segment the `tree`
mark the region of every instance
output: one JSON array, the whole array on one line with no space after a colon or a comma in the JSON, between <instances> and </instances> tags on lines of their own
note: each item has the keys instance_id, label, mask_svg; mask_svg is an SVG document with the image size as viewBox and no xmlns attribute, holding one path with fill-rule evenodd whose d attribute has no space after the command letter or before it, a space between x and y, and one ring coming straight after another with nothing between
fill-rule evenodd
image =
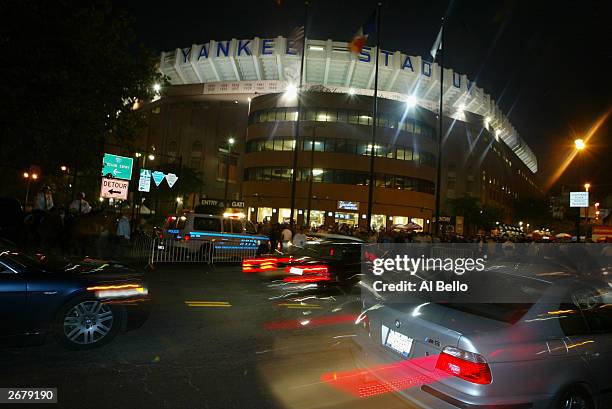
<instances>
[{"instance_id":1,"label":"tree","mask_svg":"<svg viewBox=\"0 0 612 409\"><path fill-rule=\"evenodd\" d=\"M41 1L5 1L0 4L0 52L4 57L0 69L0 93L4 101L0 114L0 156L3 165L18 169L24 169L33 164L40 165L44 177L55 170L59 164L65 164L80 171L99 170L103 143L109 137L121 143L131 140L144 123L140 112L131 109L136 100L149 100L154 96L153 83L164 80L156 70L157 55L135 44L131 23L125 14L112 8L110 1L100 0L89 2L75 0Z\"/></svg>"}]
</instances>

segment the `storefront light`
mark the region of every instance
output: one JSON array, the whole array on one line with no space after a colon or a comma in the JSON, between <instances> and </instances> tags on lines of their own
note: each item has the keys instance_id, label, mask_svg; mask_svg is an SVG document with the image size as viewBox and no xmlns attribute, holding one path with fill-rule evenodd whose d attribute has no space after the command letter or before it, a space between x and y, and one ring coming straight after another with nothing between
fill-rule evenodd
<instances>
[{"instance_id":1,"label":"storefront light","mask_svg":"<svg viewBox=\"0 0 612 409\"><path fill-rule=\"evenodd\" d=\"M333 215L333 211L332 213L331 211L327 213L328 217L332 217Z\"/></svg>"}]
</instances>

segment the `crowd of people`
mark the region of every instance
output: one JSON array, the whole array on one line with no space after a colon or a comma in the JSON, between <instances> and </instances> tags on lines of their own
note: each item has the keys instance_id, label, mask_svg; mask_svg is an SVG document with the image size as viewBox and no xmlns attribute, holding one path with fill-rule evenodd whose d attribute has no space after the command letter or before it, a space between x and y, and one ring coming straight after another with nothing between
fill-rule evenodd
<instances>
[{"instance_id":1,"label":"crowd of people","mask_svg":"<svg viewBox=\"0 0 612 409\"><path fill-rule=\"evenodd\" d=\"M78 193L75 199L64 205L55 203L52 189L48 186L43 186L35 197L30 212L25 213L21 234L13 239L28 250L42 250L63 255L110 257L115 257L124 253L134 232L130 222L131 210L128 206L119 213L114 209L94 209L86 199L85 193Z\"/></svg>"}]
</instances>

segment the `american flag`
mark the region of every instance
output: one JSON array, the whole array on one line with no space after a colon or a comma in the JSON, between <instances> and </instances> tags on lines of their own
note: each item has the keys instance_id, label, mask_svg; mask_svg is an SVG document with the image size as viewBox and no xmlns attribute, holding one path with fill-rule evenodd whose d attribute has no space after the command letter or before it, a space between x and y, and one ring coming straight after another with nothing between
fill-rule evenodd
<instances>
[{"instance_id":1,"label":"american flag","mask_svg":"<svg viewBox=\"0 0 612 409\"><path fill-rule=\"evenodd\" d=\"M289 45L299 54L303 53L304 47L305 35L304 26L297 26L291 33L288 39Z\"/></svg>"}]
</instances>

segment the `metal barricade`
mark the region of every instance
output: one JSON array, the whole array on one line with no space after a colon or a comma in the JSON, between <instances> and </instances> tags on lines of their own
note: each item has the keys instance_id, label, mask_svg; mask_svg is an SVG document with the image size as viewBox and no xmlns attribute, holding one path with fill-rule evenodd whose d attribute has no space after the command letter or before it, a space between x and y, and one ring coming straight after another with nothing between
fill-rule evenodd
<instances>
[{"instance_id":1,"label":"metal barricade","mask_svg":"<svg viewBox=\"0 0 612 409\"><path fill-rule=\"evenodd\" d=\"M213 262L241 262L244 258L255 257L257 254L258 249L257 245L253 245L252 243L245 243L228 240L220 240L214 242L213 253Z\"/></svg>"},{"instance_id":2,"label":"metal barricade","mask_svg":"<svg viewBox=\"0 0 612 409\"><path fill-rule=\"evenodd\" d=\"M206 263L210 264L219 262L223 263L240 262L245 258L256 256L258 248L251 244L242 244L228 240L204 241L200 240L186 241L171 239L162 239L154 237L144 236L140 236L135 238L132 244L131 257L136 260L146 263L148 267L152 268L156 263Z\"/></svg>"}]
</instances>

